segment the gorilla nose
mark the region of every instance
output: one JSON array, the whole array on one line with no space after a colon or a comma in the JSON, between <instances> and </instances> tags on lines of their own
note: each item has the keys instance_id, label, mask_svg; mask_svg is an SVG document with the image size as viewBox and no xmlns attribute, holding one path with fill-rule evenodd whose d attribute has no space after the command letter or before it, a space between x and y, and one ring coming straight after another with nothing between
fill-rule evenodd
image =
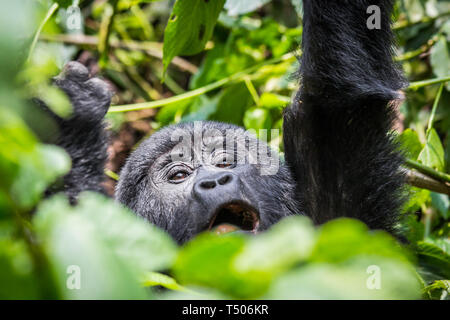
<instances>
[{"instance_id":1,"label":"gorilla nose","mask_svg":"<svg viewBox=\"0 0 450 320\"><path fill-rule=\"evenodd\" d=\"M215 173L206 175L198 179L194 184L193 191L195 196L200 200L209 204L213 204L210 202L215 202L220 199L231 197L235 197L239 189L238 186L238 181L237 177L233 174L228 172L222 172L220 173Z\"/></svg>"},{"instance_id":2,"label":"gorilla nose","mask_svg":"<svg viewBox=\"0 0 450 320\"><path fill-rule=\"evenodd\" d=\"M216 188L214 187L218 186L222 186L232 182L233 178L232 174L226 173L222 173L217 176L210 178L203 179L198 182L199 188L204 190Z\"/></svg>"}]
</instances>

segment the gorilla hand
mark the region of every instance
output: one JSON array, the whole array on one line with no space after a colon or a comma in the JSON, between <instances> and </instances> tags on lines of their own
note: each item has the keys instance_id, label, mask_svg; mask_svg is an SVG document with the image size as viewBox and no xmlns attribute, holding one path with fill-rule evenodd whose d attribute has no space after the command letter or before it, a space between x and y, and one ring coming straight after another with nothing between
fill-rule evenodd
<instances>
[{"instance_id":1,"label":"gorilla hand","mask_svg":"<svg viewBox=\"0 0 450 320\"><path fill-rule=\"evenodd\" d=\"M107 157L107 135L103 121L110 104L112 93L105 82L98 78L89 78L89 73L86 67L77 62L69 62L54 80L55 85L62 89L70 99L73 110L71 116L65 119L54 116L59 126L59 132L57 133L56 144L65 149L72 159L72 169L64 178L64 185L60 188L53 188L50 193L62 190L68 195L73 204L79 192L87 190L103 192L101 185L104 175L104 167Z\"/></svg>"},{"instance_id":2,"label":"gorilla hand","mask_svg":"<svg viewBox=\"0 0 450 320\"><path fill-rule=\"evenodd\" d=\"M100 122L106 114L110 104L112 93L105 82L98 78L89 78L89 72L85 66L77 62L69 62L55 79L55 84L67 94L73 105L73 114L71 118L73 121L74 119L89 122Z\"/></svg>"}]
</instances>

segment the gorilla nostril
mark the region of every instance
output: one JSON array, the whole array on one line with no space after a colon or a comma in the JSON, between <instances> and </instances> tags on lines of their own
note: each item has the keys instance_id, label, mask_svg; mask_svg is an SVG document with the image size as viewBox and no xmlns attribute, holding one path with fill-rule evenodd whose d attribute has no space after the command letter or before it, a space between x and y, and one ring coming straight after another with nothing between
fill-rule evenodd
<instances>
[{"instance_id":1,"label":"gorilla nostril","mask_svg":"<svg viewBox=\"0 0 450 320\"><path fill-rule=\"evenodd\" d=\"M210 181L204 181L200 183L200 187L204 189L212 189L216 186L216 182L212 180L208 180Z\"/></svg>"},{"instance_id":2,"label":"gorilla nostril","mask_svg":"<svg viewBox=\"0 0 450 320\"><path fill-rule=\"evenodd\" d=\"M222 177L218 180L218 182L220 185L224 185L231 181L232 178L231 175L226 175Z\"/></svg>"}]
</instances>

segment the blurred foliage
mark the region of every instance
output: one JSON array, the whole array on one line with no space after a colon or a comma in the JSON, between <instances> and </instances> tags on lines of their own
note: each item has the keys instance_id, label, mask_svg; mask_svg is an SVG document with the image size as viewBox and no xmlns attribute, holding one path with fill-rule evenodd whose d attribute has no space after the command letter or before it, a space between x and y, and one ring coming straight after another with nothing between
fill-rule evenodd
<instances>
[{"instance_id":1,"label":"blurred foliage","mask_svg":"<svg viewBox=\"0 0 450 320\"><path fill-rule=\"evenodd\" d=\"M450 203L448 195L414 187L407 188L410 195L400 227L408 241L402 245L386 233L370 231L360 222L344 218L332 221L316 229L306 217L288 217L267 232L253 237L237 234L219 236L209 233L201 234L183 247L178 247L169 236L103 196L85 193L76 207L70 206L64 196L57 195L44 200L45 191L70 169L70 160L63 150L40 142L42 137L48 137L53 122L28 105L29 98L39 96L61 117L71 113L67 98L49 83L67 61L80 59L95 73L100 71L116 92L108 118L112 130L117 133L131 123L143 121L148 125L144 137L163 126L177 122L209 119L231 122L249 129L281 129L283 110L298 85L291 76L298 66L294 55L301 42L301 0L211 0L145 1L141 0L83 1L20 0L0 1L0 176L0 298L126 299L173 298L362 299L448 299L450 272L450 250L449 231ZM437 0L403 0L397 2L394 27L399 46L396 59L401 63L410 81L415 81L400 108L400 120L396 127L405 153L415 168L449 185L450 153L450 82L442 81L450 76L450 3ZM78 266L81 275L81 288L73 289L70 285ZM270 145L282 151L282 136L273 134ZM381 273L379 290L370 286L378 267ZM157 113L148 113L148 108L158 108ZM435 78L439 81L417 82Z\"/></svg>"}]
</instances>

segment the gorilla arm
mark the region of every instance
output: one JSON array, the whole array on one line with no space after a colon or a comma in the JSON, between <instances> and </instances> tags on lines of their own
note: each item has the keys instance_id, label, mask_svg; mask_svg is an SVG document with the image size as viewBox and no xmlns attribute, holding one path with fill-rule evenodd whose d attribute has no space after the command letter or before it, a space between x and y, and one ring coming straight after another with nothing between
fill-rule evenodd
<instances>
[{"instance_id":1,"label":"gorilla arm","mask_svg":"<svg viewBox=\"0 0 450 320\"><path fill-rule=\"evenodd\" d=\"M54 118L59 127L58 138L56 144L64 148L72 160L72 169L63 179L63 186L54 185L47 193L52 193L62 190L67 194L71 202L74 203L78 194L82 191L87 190L103 192L101 184L104 178L104 168L107 157L107 134L103 123L103 119L109 107L112 94L105 83L97 78L89 78L89 72L84 66L76 62L69 62L59 76L55 77L55 84L67 94L72 104L72 114L68 119L63 119L50 112L42 102L36 101L42 108L47 109L48 113Z\"/></svg>"},{"instance_id":2,"label":"gorilla arm","mask_svg":"<svg viewBox=\"0 0 450 320\"><path fill-rule=\"evenodd\" d=\"M392 60L392 34L390 28L390 20L393 0L365 1L304 0L304 11L301 65L300 69L301 87L292 104L284 113L284 141L286 162L290 167L296 180L298 197L304 205L303 211L319 224L340 216L359 218L371 228L392 231L403 200L401 191L404 179L399 170L402 159L389 132L396 113L389 101L400 98L398 92L406 83ZM381 29L369 29L367 25L367 8L374 4L379 8Z\"/></svg>"}]
</instances>

